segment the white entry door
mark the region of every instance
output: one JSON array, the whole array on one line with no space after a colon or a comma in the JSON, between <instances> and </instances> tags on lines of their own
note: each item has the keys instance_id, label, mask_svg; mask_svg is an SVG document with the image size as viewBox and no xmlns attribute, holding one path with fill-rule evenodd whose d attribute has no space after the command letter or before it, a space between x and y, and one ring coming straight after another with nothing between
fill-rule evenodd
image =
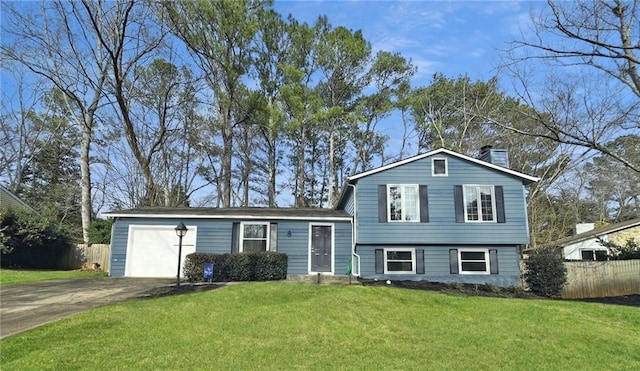
<instances>
[{"instance_id":1,"label":"white entry door","mask_svg":"<svg viewBox=\"0 0 640 371\"><path fill-rule=\"evenodd\" d=\"M129 230L125 272L125 276L132 277L176 277L177 272L179 239L176 234L174 226L130 225ZM187 226L188 231L182 240L182 250L180 274L183 275L182 269L186 255L190 254L196 251L195 243L196 239L197 231L195 226Z\"/></svg>"}]
</instances>

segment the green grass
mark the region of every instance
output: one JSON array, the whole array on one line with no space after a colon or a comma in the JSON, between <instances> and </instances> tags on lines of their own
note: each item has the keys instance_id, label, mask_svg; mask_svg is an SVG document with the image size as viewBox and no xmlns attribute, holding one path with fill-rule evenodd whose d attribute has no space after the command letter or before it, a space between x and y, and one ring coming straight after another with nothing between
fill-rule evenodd
<instances>
[{"instance_id":1,"label":"green grass","mask_svg":"<svg viewBox=\"0 0 640 371\"><path fill-rule=\"evenodd\" d=\"M0 363L3 369L117 369L363 369L416 370L509 369L640 369L640 312L638 308L578 302L470 297L386 287L276 283L229 285L216 290L154 299L136 300L97 309L0 341L1 348Z\"/></svg>"},{"instance_id":2,"label":"green grass","mask_svg":"<svg viewBox=\"0 0 640 371\"><path fill-rule=\"evenodd\" d=\"M106 273L102 272L84 271L73 271L35 270L30 270L10 269L2 268L0 271L0 285L6 285L10 284L23 283L54 279L67 279L101 277L106 276Z\"/></svg>"}]
</instances>

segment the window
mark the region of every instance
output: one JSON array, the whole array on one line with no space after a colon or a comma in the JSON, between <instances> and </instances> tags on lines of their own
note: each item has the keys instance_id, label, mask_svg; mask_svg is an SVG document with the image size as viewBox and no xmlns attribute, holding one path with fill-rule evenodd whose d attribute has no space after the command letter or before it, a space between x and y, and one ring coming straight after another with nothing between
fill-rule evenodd
<instances>
[{"instance_id":1,"label":"window","mask_svg":"<svg viewBox=\"0 0 640 371\"><path fill-rule=\"evenodd\" d=\"M607 250L599 250L592 249L588 250L581 250L581 256L582 260L593 261L604 261L608 260L607 254Z\"/></svg>"},{"instance_id":2,"label":"window","mask_svg":"<svg viewBox=\"0 0 640 371\"><path fill-rule=\"evenodd\" d=\"M465 220L469 222L496 222L496 217L495 213L496 207L495 208L494 186L469 185L464 185L464 204Z\"/></svg>"},{"instance_id":3,"label":"window","mask_svg":"<svg viewBox=\"0 0 640 371\"><path fill-rule=\"evenodd\" d=\"M433 159L432 160L432 175L435 176L447 176L448 174L447 158L435 158Z\"/></svg>"},{"instance_id":4,"label":"window","mask_svg":"<svg viewBox=\"0 0 640 371\"><path fill-rule=\"evenodd\" d=\"M415 249L384 249L384 274L416 274L416 266Z\"/></svg>"},{"instance_id":5,"label":"window","mask_svg":"<svg viewBox=\"0 0 640 371\"><path fill-rule=\"evenodd\" d=\"M388 221L404 221L419 222L419 208L418 185L388 185L387 192L387 203Z\"/></svg>"},{"instance_id":6,"label":"window","mask_svg":"<svg viewBox=\"0 0 640 371\"><path fill-rule=\"evenodd\" d=\"M252 252L269 251L269 223L241 223L240 228L240 234L241 238L240 245L240 252Z\"/></svg>"},{"instance_id":7,"label":"window","mask_svg":"<svg viewBox=\"0 0 640 371\"><path fill-rule=\"evenodd\" d=\"M460 274L490 274L489 263L489 251L486 249L468 249L466 250L458 250L458 261Z\"/></svg>"}]
</instances>

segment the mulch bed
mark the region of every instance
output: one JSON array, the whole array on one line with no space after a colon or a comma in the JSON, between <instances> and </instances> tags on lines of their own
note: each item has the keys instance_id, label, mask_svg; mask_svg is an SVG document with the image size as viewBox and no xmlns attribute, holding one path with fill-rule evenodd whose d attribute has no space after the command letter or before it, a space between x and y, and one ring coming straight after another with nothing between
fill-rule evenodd
<instances>
[{"instance_id":1,"label":"mulch bed","mask_svg":"<svg viewBox=\"0 0 640 371\"><path fill-rule=\"evenodd\" d=\"M384 286L391 286L419 290L437 291L441 292L474 296L513 298L546 299L551 300L561 300L578 301L620 305L640 307L640 295L631 295L615 297L592 298L580 299L571 299L549 298L542 296L517 288L503 288L491 285L448 283L444 283L424 281L389 281L381 280L361 279L359 280L363 285Z\"/></svg>"}]
</instances>

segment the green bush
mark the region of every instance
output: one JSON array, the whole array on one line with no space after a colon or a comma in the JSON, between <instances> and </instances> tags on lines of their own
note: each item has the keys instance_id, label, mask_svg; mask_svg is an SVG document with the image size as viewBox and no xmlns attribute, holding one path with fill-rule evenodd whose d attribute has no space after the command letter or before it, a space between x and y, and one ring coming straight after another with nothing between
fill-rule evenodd
<instances>
[{"instance_id":1,"label":"green bush","mask_svg":"<svg viewBox=\"0 0 640 371\"><path fill-rule=\"evenodd\" d=\"M640 244L636 242L633 238L630 238L625 241L624 245L619 245L615 243L605 241L601 239L598 239L598 242L602 245L610 249L609 258L612 260L625 260L640 259Z\"/></svg>"},{"instance_id":2,"label":"green bush","mask_svg":"<svg viewBox=\"0 0 640 371\"><path fill-rule=\"evenodd\" d=\"M99 219L94 221L88 226L87 230L90 244L110 244L112 224L110 220Z\"/></svg>"},{"instance_id":3,"label":"green bush","mask_svg":"<svg viewBox=\"0 0 640 371\"><path fill-rule=\"evenodd\" d=\"M287 255L275 252L246 252L248 253L228 254L198 253L194 253L187 255L184 267L184 274L187 279L192 282L203 281L204 263L214 263L214 281L220 282L235 281L257 281L280 280L286 278L287 266Z\"/></svg>"},{"instance_id":4,"label":"green bush","mask_svg":"<svg viewBox=\"0 0 640 371\"><path fill-rule=\"evenodd\" d=\"M0 240L2 256L1 263L2 267L28 268L39 269L54 269L59 268L62 259L71 247L71 233L61 224L24 210L14 210L5 208L0 211Z\"/></svg>"},{"instance_id":5,"label":"green bush","mask_svg":"<svg viewBox=\"0 0 640 371\"><path fill-rule=\"evenodd\" d=\"M524 274L525 280L532 291L537 294L549 297L559 296L567 280L567 271L562 256L557 248L550 247L546 248L539 248L534 250L529 254L529 258L525 262L526 269Z\"/></svg>"}]
</instances>

